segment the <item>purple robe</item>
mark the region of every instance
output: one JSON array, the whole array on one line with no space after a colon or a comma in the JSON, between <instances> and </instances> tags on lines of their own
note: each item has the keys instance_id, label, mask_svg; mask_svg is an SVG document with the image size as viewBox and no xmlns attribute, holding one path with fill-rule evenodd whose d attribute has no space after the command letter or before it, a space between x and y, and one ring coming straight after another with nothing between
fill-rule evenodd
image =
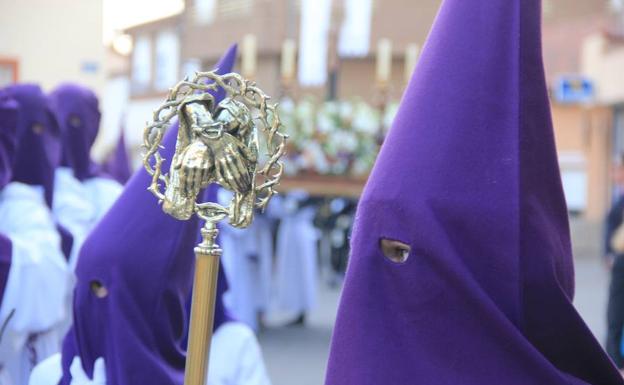
<instances>
[{"instance_id":1,"label":"purple robe","mask_svg":"<svg viewBox=\"0 0 624 385\"><path fill-rule=\"evenodd\" d=\"M0 190L8 184L12 177L12 167L16 148L17 140L16 136L17 130L18 108L17 103L0 90ZM0 233L0 305L2 303L12 259L12 241L5 235Z\"/></svg>"},{"instance_id":2,"label":"purple robe","mask_svg":"<svg viewBox=\"0 0 624 385\"><path fill-rule=\"evenodd\" d=\"M351 244L352 250L331 347L325 385L393 385L420 384L504 385L623 384L621 377L572 305L574 278L567 213L559 172L541 53L540 0L444 0L414 74L403 97L398 114L379 155L359 203ZM406 262L398 264L386 258L379 247L381 239L399 240L412 247Z\"/></svg>"},{"instance_id":3,"label":"purple robe","mask_svg":"<svg viewBox=\"0 0 624 385\"><path fill-rule=\"evenodd\" d=\"M96 139L99 129L101 117L97 96L89 89L76 84L66 83L55 88L50 97L54 112L61 129L62 145L62 154L61 165L72 169L75 177L81 181L101 175L100 166L92 160L90 154L91 148Z\"/></svg>"},{"instance_id":4,"label":"purple robe","mask_svg":"<svg viewBox=\"0 0 624 385\"><path fill-rule=\"evenodd\" d=\"M74 297L74 322L64 341L62 356L63 372L62 385L71 383L69 368L74 356L80 355L85 372L91 377L95 360L99 357L105 358L107 385L149 384L154 385L183 384L185 353L182 344L188 322L185 304L191 289L194 261L194 252L199 226L196 215L189 221L179 221L164 213L153 195L146 190L152 178L142 169L131 178L121 195L84 243L76 269L77 281ZM163 141L163 157L169 161L173 156L177 133L177 124L166 135ZM220 61L220 72L229 72L234 64L236 50L234 45ZM99 298L92 289L94 285L103 285L108 293ZM163 171L167 170L168 164L163 164Z\"/></svg>"}]
</instances>

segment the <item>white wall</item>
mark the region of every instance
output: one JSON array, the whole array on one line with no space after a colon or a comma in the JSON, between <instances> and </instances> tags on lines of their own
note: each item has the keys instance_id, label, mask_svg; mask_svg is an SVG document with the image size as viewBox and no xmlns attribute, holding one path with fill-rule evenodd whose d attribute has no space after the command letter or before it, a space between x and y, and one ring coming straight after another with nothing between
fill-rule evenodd
<instances>
[{"instance_id":1,"label":"white wall","mask_svg":"<svg viewBox=\"0 0 624 385\"><path fill-rule=\"evenodd\" d=\"M127 76L118 76L107 79L100 101L100 110L102 113L102 119L99 134L92 149L92 154L96 160L101 160L113 150L117 143L122 129L125 123L125 116L128 108L129 92L129 80ZM127 144L127 134L125 138Z\"/></svg>"},{"instance_id":2,"label":"white wall","mask_svg":"<svg viewBox=\"0 0 624 385\"><path fill-rule=\"evenodd\" d=\"M141 151L140 147L143 142L143 132L147 122L152 119L154 111L164 102L165 98L138 99L128 102L126 106L126 112L124 121L126 145L129 150L132 154L133 165L136 167L141 162L140 155Z\"/></svg>"},{"instance_id":3,"label":"white wall","mask_svg":"<svg viewBox=\"0 0 624 385\"><path fill-rule=\"evenodd\" d=\"M23 82L37 82L48 90L63 81L74 81L90 87L100 94L104 84L104 48L102 42L102 0L0 0L0 57L11 57L19 60L19 80ZM91 72L84 67L94 67L95 71Z\"/></svg>"}]
</instances>

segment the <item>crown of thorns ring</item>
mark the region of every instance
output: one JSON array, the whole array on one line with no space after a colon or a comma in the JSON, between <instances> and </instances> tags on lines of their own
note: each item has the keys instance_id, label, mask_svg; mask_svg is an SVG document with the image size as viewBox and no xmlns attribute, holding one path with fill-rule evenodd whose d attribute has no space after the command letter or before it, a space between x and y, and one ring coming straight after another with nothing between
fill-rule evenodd
<instances>
[{"instance_id":1,"label":"crown of thorns ring","mask_svg":"<svg viewBox=\"0 0 624 385\"><path fill-rule=\"evenodd\" d=\"M268 103L269 97L254 83L234 73L220 75L213 71L196 73L192 79L187 78L171 88L164 103L154 111L152 122L148 123L144 131L144 148L143 165L152 178L149 190L158 198L165 212L179 219L187 219L196 212L205 221L214 222L227 218L234 227L245 227L250 224L255 209L264 210L273 194L283 172L283 165L279 158L283 155L287 136L280 131L282 127L277 111L277 105ZM162 170L164 159L159 152L165 132L174 122L176 117L179 125L175 152L167 173ZM216 202L197 202L198 194L211 183L217 183L234 194L229 205L224 206ZM217 104L214 95L225 91L225 97Z\"/></svg>"}]
</instances>

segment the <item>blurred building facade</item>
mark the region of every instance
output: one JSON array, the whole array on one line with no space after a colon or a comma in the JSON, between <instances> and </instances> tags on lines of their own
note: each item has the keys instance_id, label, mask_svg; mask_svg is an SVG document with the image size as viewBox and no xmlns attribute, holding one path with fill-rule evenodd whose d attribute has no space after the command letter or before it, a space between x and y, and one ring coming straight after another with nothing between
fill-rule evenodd
<instances>
[{"instance_id":1,"label":"blurred building facade","mask_svg":"<svg viewBox=\"0 0 624 385\"><path fill-rule=\"evenodd\" d=\"M70 0L26 0L16 1L0 0L0 87L17 82L30 82L39 84L46 92L63 82L75 82L91 88L102 98L105 94L110 61L102 41L103 31L102 23L103 11L103 0L78 1ZM101 134L96 143L94 153L101 156L100 148L105 147L109 139ZM103 129L100 133L105 134L110 130Z\"/></svg>"},{"instance_id":2,"label":"blurred building facade","mask_svg":"<svg viewBox=\"0 0 624 385\"><path fill-rule=\"evenodd\" d=\"M596 222L601 220L611 201L611 183L610 172L613 156L613 112L609 105L601 102L598 96L600 81L584 71L583 43L586 37L598 31L613 28L615 16L609 0L543 0L543 46L546 73L551 93L552 112L564 188L569 208L572 212L579 213L591 221Z\"/></svg>"},{"instance_id":3,"label":"blurred building facade","mask_svg":"<svg viewBox=\"0 0 624 385\"><path fill-rule=\"evenodd\" d=\"M104 60L105 52L102 42L102 0L79 1L69 0L24 0L18 1L0 0L0 86L15 82L32 82L39 83L47 90L63 81L75 81L93 88L98 93L102 90L105 80Z\"/></svg>"},{"instance_id":4,"label":"blurred building facade","mask_svg":"<svg viewBox=\"0 0 624 385\"><path fill-rule=\"evenodd\" d=\"M327 40L328 51L327 70L330 74L321 86L300 86L295 79L285 80L281 63L283 41L290 39L300 44L303 0L186 0L183 13L127 29L135 42L128 73L130 81L130 100L126 122L127 127L142 126L153 109L161 103L168 89L186 74L210 68L231 43L245 41L247 35L254 35L254 68L251 76L271 95L280 96L286 93L296 98L305 95L342 98L360 97L377 104L380 97L395 100L399 99L407 80L406 53L410 45L422 45L442 0L372 0L367 53L356 57L338 55L340 34L349 11L350 0L330 0L327 34L318 38ZM543 0L544 13L543 26L546 73L551 90L553 115L564 187L571 211L595 222L599 221L610 203L611 191L609 172L614 154L624 150L624 108L624 78L620 74L624 59L618 27L621 14L618 0ZM390 78L382 90L376 82L377 41L388 38L391 42ZM137 136L129 141L139 143L138 130L133 130ZM248 48L239 46L244 56Z\"/></svg>"},{"instance_id":5,"label":"blurred building facade","mask_svg":"<svg viewBox=\"0 0 624 385\"><path fill-rule=\"evenodd\" d=\"M232 43L243 41L246 35L254 35L257 39L257 62L254 78L269 94L279 95L283 92L280 68L282 44L286 39L299 40L301 0L186 0L186 6L181 14L130 28L126 31L132 35L135 42L133 61L138 77L133 78L133 96L140 97L161 94L168 88L159 83L159 67L163 70L158 58L158 46L162 52L168 49L180 56L177 65L179 73L209 68ZM390 87L391 97L400 98L404 85L404 53L407 46L413 43L422 44L433 21L441 0L426 0L415 3L409 0L372 1L372 16L370 20L370 49L367 56L359 58L339 58L340 72L337 97L348 97L352 95L371 97L375 93L374 64L377 41L382 38L391 38L393 58ZM344 17L344 0L334 0L331 6L331 19L329 35L330 56L335 55L337 35ZM325 97L327 85L317 87L295 87L297 93L314 94ZM404 12L415 8L419 11L416 18L411 12ZM155 66L155 73L148 69L149 64ZM164 43L169 39L178 42Z\"/></svg>"}]
</instances>

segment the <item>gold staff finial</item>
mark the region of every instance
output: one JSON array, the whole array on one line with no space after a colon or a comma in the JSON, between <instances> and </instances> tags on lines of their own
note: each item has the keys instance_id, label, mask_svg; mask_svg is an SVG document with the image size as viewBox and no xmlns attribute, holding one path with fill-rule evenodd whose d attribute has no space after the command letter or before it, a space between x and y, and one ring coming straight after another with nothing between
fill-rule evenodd
<instances>
[{"instance_id":1,"label":"gold staff finial","mask_svg":"<svg viewBox=\"0 0 624 385\"><path fill-rule=\"evenodd\" d=\"M153 120L144 130L144 166L153 178L148 189L162 202L164 211L178 219L185 220L196 214L206 221L201 231L203 241L195 248L196 264L185 378L185 385L203 385L206 379L208 358L213 325L216 284L221 249L216 244L217 222L227 219L232 226L244 228L252 222L255 209L265 209L284 170L280 158L284 152L286 136L280 131L281 125L275 104L268 104L269 97L252 82L234 73L223 75L210 71L196 73L193 79L185 79L171 89L166 100L153 114ZM168 174L161 170L163 159L159 152L164 133L175 117L179 120L179 128L174 156ZM227 207L214 202L197 202L199 193L211 183L216 183L235 194ZM217 103L213 95L221 88L225 93L225 98Z\"/></svg>"}]
</instances>

